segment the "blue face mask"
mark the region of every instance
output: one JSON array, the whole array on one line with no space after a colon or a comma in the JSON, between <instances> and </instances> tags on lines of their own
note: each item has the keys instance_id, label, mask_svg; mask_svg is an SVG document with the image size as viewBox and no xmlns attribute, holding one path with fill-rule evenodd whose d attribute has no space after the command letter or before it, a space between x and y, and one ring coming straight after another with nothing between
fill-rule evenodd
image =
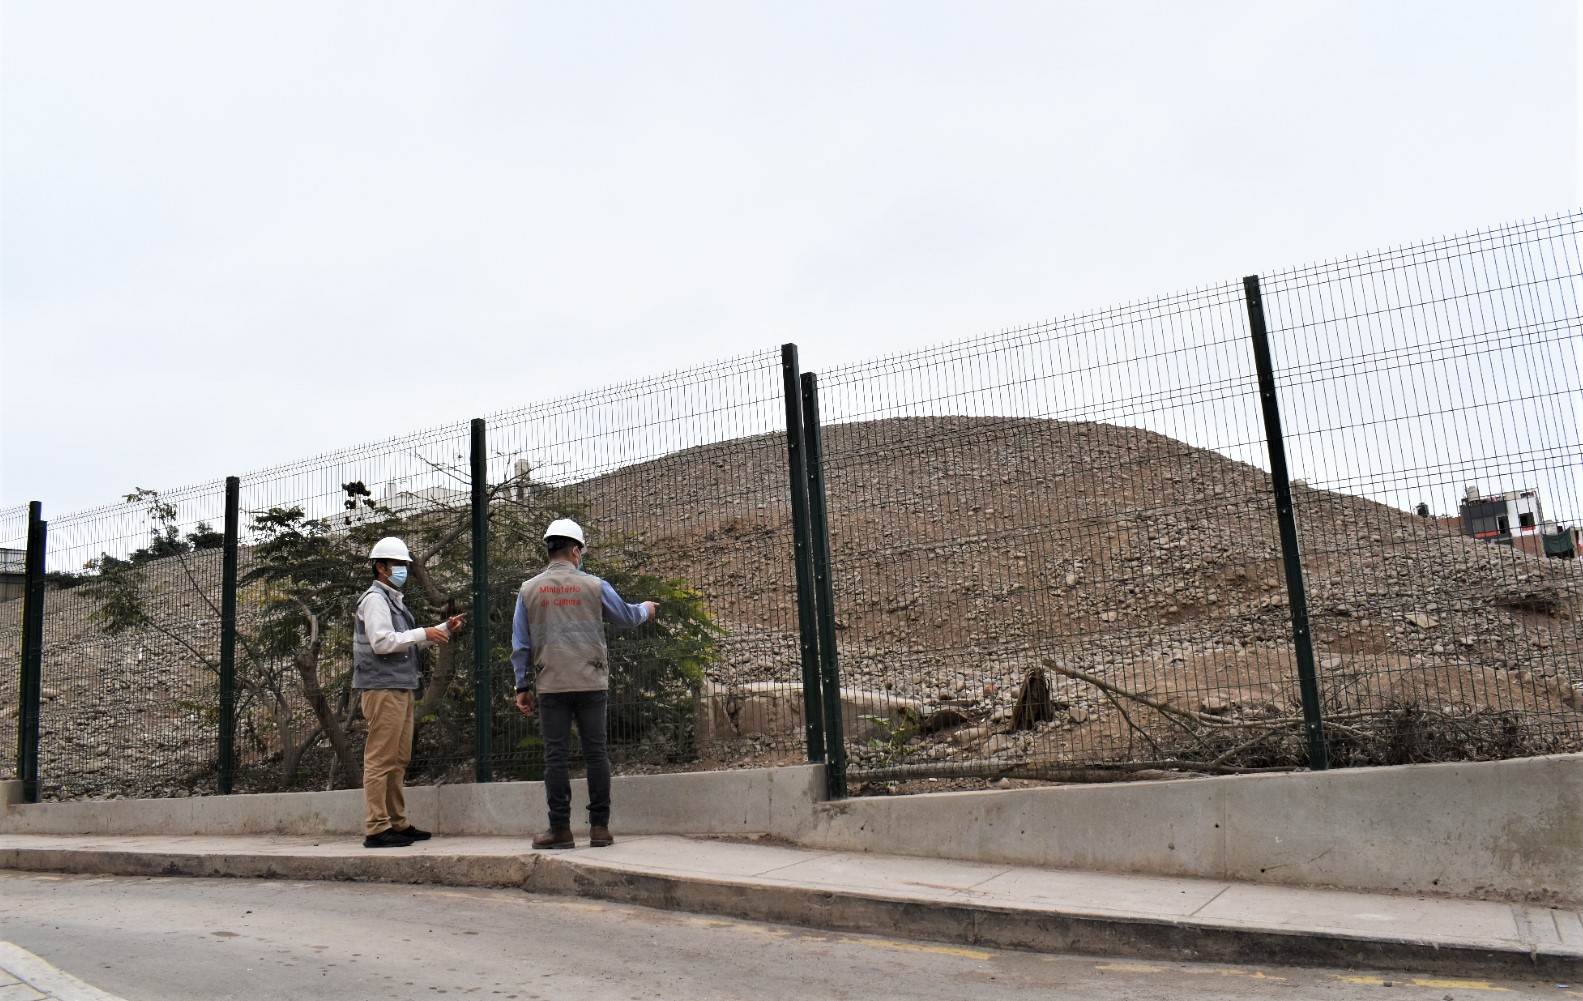
<instances>
[{"instance_id":1,"label":"blue face mask","mask_svg":"<svg viewBox=\"0 0 1583 1001\"><path fill-rule=\"evenodd\" d=\"M408 574L408 568L405 566L395 566L391 568L389 577L391 585L398 589L403 588L407 580Z\"/></svg>"}]
</instances>

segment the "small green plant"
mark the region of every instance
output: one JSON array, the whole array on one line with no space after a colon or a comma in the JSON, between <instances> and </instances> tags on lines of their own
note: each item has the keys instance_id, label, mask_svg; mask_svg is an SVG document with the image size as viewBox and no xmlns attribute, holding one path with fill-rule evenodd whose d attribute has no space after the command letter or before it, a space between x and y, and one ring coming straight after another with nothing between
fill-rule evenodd
<instances>
[{"instance_id":1,"label":"small green plant","mask_svg":"<svg viewBox=\"0 0 1583 1001\"><path fill-rule=\"evenodd\" d=\"M901 757L908 743L919 735L919 722L916 712L910 707L902 706L899 711L900 719L879 715L864 715L859 718L872 723L880 734L870 739L869 747L887 761Z\"/></svg>"}]
</instances>

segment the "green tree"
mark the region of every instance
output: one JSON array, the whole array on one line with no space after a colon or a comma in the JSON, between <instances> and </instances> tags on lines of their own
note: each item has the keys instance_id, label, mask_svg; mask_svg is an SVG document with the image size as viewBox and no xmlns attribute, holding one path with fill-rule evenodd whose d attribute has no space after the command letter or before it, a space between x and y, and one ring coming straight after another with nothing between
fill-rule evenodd
<instances>
[{"instance_id":1,"label":"green tree","mask_svg":"<svg viewBox=\"0 0 1583 1001\"><path fill-rule=\"evenodd\" d=\"M358 711L351 687L351 641L356 602L371 584L367 554L378 537L401 536L414 555L405 600L420 623L471 610L471 518L469 505L434 503L401 512L376 502L363 482L343 484L345 515L312 519L299 507L272 508L252 515L238 634L237 683L253 713L238 708L238 721L254 731L254 745L265 747L259 724L270 727L280 748L279 782L288 787L308 754L327 740L342 784L357 785L362 769L351 728ZM598 531L585 506L563 491L510 480L488 487L490 588L489 663L496 666L492 724L499 735L522 730L524 721L511 703L508 677L512 619L519 585L545 567L542 527L558 516L577 518L591 535L587 567L632 601L656 600L661 606L659 622L610 634L612 740L678 760L693 753L692 712L706 672L719 658L715 642L722 633L702 596L683 579L650 571L646 550L637 540ZM176 510L153 492L140 490L127 499L145 501L154 527L151 544L124 560L102 556L88 584L106 632L156 630L182 643L206 669L218 673L214 660L158 620L148 607L146 571L152 561L181 560L189 582L218 617L214 596L200 588L187 563L195 549L208 548L207 525L183 538L175 530ZM472 624L454 642L426 652L424 685L416 709L414 768L459 761L472 750L475 706L471 682ZM304 701L312 719L300 718Z\"/></svg>"},{"instance_id":2,"label":"green tree","mask_svg":"<svg viewBox=\"0 0 1583 1001\"><path fill-rule=\"evenodd\" d=\"M201 668L218 680L218 657L197 644L175 624L150 611L147 598L156 586L147 579L155 564L175 565L193 594L206 605L213 619L221 615L211 588L201 586L189 557L194 550L211 548L205 535L218 535L201 522L184 543L176 526L177 509L155 491L139 488L124 498L130 502L143 502L151 523L151 544L121 559L105 553L90 563L85 574L74 578L73 583L84 583L84 593L97 604L96 614L102 630L109 635L150 632L159 634L183 648ZM273 732L281 753L280 782L289 785L303 756L324 737L324 726L304 728L297 719L297 702L292 686L280 669L279 659L263 655L273 640L267 625L258 634L265 644L263 650L248 630L238 630L241 653L236 674L237 697L236 716L257 747L266 748L269 742L258 734L260 727Z\"/></svg>"},{"instance_id":3,"label":"green tree","mask_svg":"<svg viewBox=\"0 0 1583 1001\"><path fill-rule=\"evenodd\" d=\"M326 655L333 661L350 652L350 633L345 610L367 584L357 579L355 542L332 533L324 520L307 518L299 507L269 509L254 516L251 527L257 540L252 550L253 566L239 581L239 586L259 585L261 618L254 631L256 649L271 662L289 661L297 674L302 692L318 724L312 736L328 738L347 785L361 783L361 764L349 734L350 668L325 670ZM289 783L295 773L297 760L312 744L306 741L293 745L299 749L283 767L283 781Z\"/></svg>"}]
</instances>

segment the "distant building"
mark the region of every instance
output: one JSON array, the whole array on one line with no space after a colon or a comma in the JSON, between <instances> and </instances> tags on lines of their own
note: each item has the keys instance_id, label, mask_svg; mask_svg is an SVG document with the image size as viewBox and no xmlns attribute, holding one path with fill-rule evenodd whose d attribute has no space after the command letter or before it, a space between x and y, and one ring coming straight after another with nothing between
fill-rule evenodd
<instances>
[{"instance_id":1,"label":"distant building","mask_svg":"<svg viewBox=\"0 0 1583 1001\"><path fill-rule=\"evenodd\" d=\"M434 486L412 490L399 490L394 482L387 484L381 504L388 510L400 515L407 515L442 508L469 507L471 498L470 490Z\"/></svg>"},{"instance_id":2,"label":"distant building","mask_svg":"<svg viewBox=\"0 0 1583 1001\"><path fill-rule=\"evenodd\" d=\"M1546 521L1537 491L1530 489L1484 495L1476 485L1469 485L1459 508L1459 528L1464 536L1515 547L1536 555L1561 555L1556 544L1546 546L1544 539L1547 535L1576 537L1576 529L1566 529L1555 523Z\"/></svg>"},{"instance_id":3,"label":"distant building","mask_svg":"<svg viewBox=\"0 0 1583 1001\"><path fill-rule=\"evenodd\" d=\"M1509 491L1501 494L1483 495L1475 485L1469 485L1459 510L1463 534L1474 538L1510 544L1511 537L1537 533L1543 523L1542 507L1535 490Z\"/></svg>"},{"instance_id":4,"label":"distant building","mask_svg":"<svg viewBox=\"0 0 1583 1001\"><path fill-rule=\"evenodd\" d=\"M26 551L16 549L0 548L0 602L22 597L25 591Z\"/></svg>"},{"instance_id":5,"label":"distant building","mask_svg":"<svg viewBox=\"0 0 1583 1001\"><path fill-rule=\"evenodd\" d=\"M358 502L355 497L346 502L346 511L333 517L332 523L338 531L382 519L389 514L403 516L447 508L467 508L470 504L471 492L467 489L456 489L436 486L410 490L402 489L395 480L387 483L376 506L368 501Z\"/></svg>"}]
</instances>

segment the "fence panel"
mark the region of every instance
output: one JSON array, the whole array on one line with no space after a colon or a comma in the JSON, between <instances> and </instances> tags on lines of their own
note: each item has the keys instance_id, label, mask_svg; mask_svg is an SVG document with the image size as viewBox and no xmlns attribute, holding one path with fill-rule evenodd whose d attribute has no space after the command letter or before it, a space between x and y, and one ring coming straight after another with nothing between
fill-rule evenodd
<instances>
[{"instance_id":1,"label":"fence panel","mask_svg":"<svg viewBox=\"0 0 1583 1001\"><path fill-rule=\"evenodd\" d=\"M24 605L21 578L27 541L28 509L26 505L0 509L0 571L4 576L0 583L0 779L16 778L16 763L22 615Z\"/></svg>"},{"instance_id":2,"label":"fence panel","mask_svg":"<svg viewBox=\"0 0 1583 1001\"><path fill-rule=\"evenodd\" d=\"M132 795L184 795L214 791L215 709L219 627L218 603L223 515L223 486L205 483L79 513L50 517L46 561L50 584L45 593L39 753L39 796L45 800Z\"/></svg>"},{"instance_id":3,"label":"fence panel","mask_svg":"<svg viewBox=\"0 0 1583 1001\"><path fill-rule=\"evenodd\" d=\"M1578 559L1546 559L1544 535L1557 537L1583 513L1583 273L1577 245L1582 214L1576 213L1269 275L1262 280L1292 473L1306 482L1295 497L1326 716L1351 724L1328 734L1333 765L1494 758L1577 749L1582 743L1583 580Z\"/></svg>"},{"instance_id":4,"label":"fence panel","mask_svg":"<svg viewBox=\"0 0 1583 1001\"><path fill-rule=\"evenodd\" d=\"M660 600L661 621L613 640L612 751L623 770L717 767L803 759L804 739L779 356L766 353L497 415L486 422L489 519L492 769L497 779L536 775L543 766L536 724L511 708L510 626L517 587L543 566L542 530L551 516L568 515L584 520L592 538L588 567L620 584L629 600ZM352 612L368 582L367 549L382 535L400 535L420 559L404 594L422 625L471 609L470 426L460 423L242 476L236 663L236 792L329 788L356 781L363 728L349 680ZM42 750L42 797L177 796L215 792L224 483L217 481L55 519L50 525ZM477 772L472 630L427 655L410 782L470 781ZM6 652L4 735L14 748L21 601L0 604L0 637ZM26 508L0 528L25 541Z\"/></svg>"},{"instance_id":5,"label":"fence panel","mask_svg":"<svg viewBox=\"0 0 1583 1001\"><path fill-rule=\"evenodd\" d=\"M853 782L867 783L921 776L1061 776L1101 767L1260 767L1261 756L1221 757L1237 743L1231 734L1204 736L1144 704L1151 701L1191 714L1217 716L1245 703L1286 717L1297 696L1280 556L1242 288L1230 285L821 373L830 529Z\"/></svg>"},{"instance_id":6,"label":"fence panel","mask_svg":"<svg viewBox=\"0 0 1583 1001\"><path fill-rule=\"evenodd\" d=\"M289 788L330 788L355 783L361 771L364 724L350 680L352 627L357 601L371 584L368 555L377 540L389 535L404 539L415 559L403 598L420 626L434 625L450 615L471 611L469 424L459 423L403 436L240 477L240 521L237 672L236 791L247 792ZM469 696L472 658L471 631L424 653L423 683L417 704L411 782L470 781L473 775L474 717Z\"/></svg>"},{"instance_id":7,"label":"fence panel","mask_svg":"<svg viewBox=\"0 0 1583 1001\"><path fill-rule=\"evenodd\" d=\"M766 351L721 363L487 417L491 456L491 613L509 625L521 583L544 568L543 530L554 516L576 517L590 533L585 568L607 578L627 601L660 600L659 623L612 636L611 751L617 771L731 767L802 761L806 756L780 352ZM537 723L508 708L495 718L495 777L538 777L543 765ZM514 687L505 647L494 658L501 705Z\"/></svg>"}]
</instances>

